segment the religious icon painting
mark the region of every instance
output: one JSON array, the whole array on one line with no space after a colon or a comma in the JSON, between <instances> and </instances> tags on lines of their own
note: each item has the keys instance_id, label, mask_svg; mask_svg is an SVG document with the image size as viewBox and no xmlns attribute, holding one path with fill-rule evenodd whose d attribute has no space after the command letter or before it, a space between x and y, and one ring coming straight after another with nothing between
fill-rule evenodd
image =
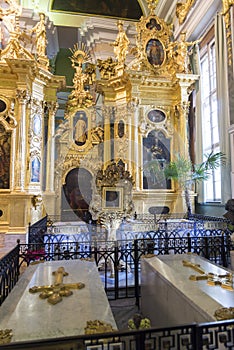
<instances>
[{"instance_id":1,"label":"religious icon painting","mask_svg":"<svg viewBox=\"0 0 234 350\"><path fill-rule=\"evenodd\" d=\"M120 120L118 124L118 137L121 138L124 136L125 132L125 125L123 120Z\"/></svg>"},{"instance_id":2,"label":"religious icon painting","mask_svg":"<svg viewBox=\"0 0 234 350\"><path fill-rule=\"evenodd\" d=\"M166 118L166 116L164 112L160 110L156 109L149 111L149 113L147 115L148 119L152 122L154 123L158 123L163 122Z\"/></svg>"},{"instance_id":3,"label":"religious icon painting","mask_svg":"<svg viewBox=\"0 0 234 350\"><path fill-rule=\"evenodd\" d=\"M40 169L41 165L40 161L37 156L36 158L34 158L32 162L31 173L31 182L40 182Z\"/></svg>"},{"instance_id":4,"label":"religious icon painting","mask_svg":"<svg viewBox=\"0 0 234 350\"><path fill-rule=\"evenodd\" d=\"M87 140L88 123L88 119L85 112L83 111L77 111L73 119L73 137L74 141L77 146L84 146Z\"/></svg>"},{"instance_id":5,"label":"religious icon painting","mask_svg":"<svg viewBox=\"0 0 234 350\"><path fill-rule=\"evenodd\" d=\"M146 24L146 28L150 30L151 30L155 29L159 31L160 29L161 31L161 25L157 22L156 18L152 17L154 18L150 18L149 22Z\"/></svg>"},{"instance_id":6,"label":"religious icon painting","mask_svg":"<svg viewBox=\"0 0 234 350\"><path fill-rule=\"evenodd\" d=\"M104 187L103 190L103 209L106 210L122 210L123 206L123 190L122 188L112 187Z\"/></svg>"},{"instance_id":7,"label":"religious icon painting","mask_svg":"<svg viewBox=\"0 0 234 350\"><path fill-rule=\"evenodd\" d=\"M33 131L35 135L39 136L41 133L41 117L37 114L36 114L33 119Z\"/></svg>"},{"instance_id":8,"label":"religious icon painting","mask_svg":"<svg viewBox=\"0 0 234 350\"><path fill-rule=\"evenodd\" d=\"M1 99L0 100L0 113L2 113L6 111L7 107L6 102Z\"/></svg>"},{"instance_id":9,"label":"religious icon painting","mask_svg":"<svg viewBox=\"0 0 234 350\"><path fill-rule=\"evenodd\" d=\"M162 44L160 40L156 39L150 39L147 44L146 47L146 51L148 62L153 66L159 66L163 64L165 58L164 49Z\"/></svg>"}]
</instances>

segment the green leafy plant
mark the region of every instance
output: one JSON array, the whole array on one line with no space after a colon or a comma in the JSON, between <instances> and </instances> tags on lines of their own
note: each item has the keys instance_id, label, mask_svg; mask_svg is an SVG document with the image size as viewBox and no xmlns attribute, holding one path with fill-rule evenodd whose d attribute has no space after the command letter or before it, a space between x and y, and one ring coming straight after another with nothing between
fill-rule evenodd
<instances>
[{"instance_id":1,"label":"green leafy plant","mask_svg":"<svg viewBox=\"0 0 234 350\"><path fill-rule=\"evenodd\" d=\"M192 164L191 160L181 156L178 154L176 155L174 160L169 163L163 168L159 165L158 160L153 160L145 164L144 170L148 175L153 174L156 179L160 182L164 180L172 180L177 181L181 189L184 190L186 204L188 213L191 213L191 205L189 193L193 184L202 181L207 181L212 171L216 169L221 165L225 164L226 156L221 152L214 153L212 150L212 152L204 156L205 160L199 164Z\"/></svg>"},{"instance_id":2,"label":"green leafy plant","mask_svg":"<svg viewBox=\"0 0 234 350\"><path fill-rule=\"evenodd\" d=\"M177 181L179 185L184 191L185 195L185 199L188 213L191 213L191 205L189 193L191 186L197 182L204 181L208 180L209 176L210 176L212 171L216 169L221 165L225 165L226 156L221 152L214 153L213 150L210 154L205 154L205 159L202 163L198 164L192 164L191 160L185 158L178 155L176 156L174 161L172 161L164 168L164 172L165 178Z\"/></svg>"}]
</instances>

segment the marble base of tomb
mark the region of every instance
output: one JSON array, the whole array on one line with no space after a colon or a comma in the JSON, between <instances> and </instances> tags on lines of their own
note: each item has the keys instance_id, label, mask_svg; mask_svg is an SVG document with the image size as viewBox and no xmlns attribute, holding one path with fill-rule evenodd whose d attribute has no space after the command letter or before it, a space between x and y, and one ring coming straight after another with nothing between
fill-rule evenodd
<instances>
[{"instance_id":1,"label":"marble base of tomb","mask_svg":"<svg viewBox=\"0 0 234 350\"><path fill-rule=\"evenodd\" d=\"M12 342L16 342L81 335L85 333L85 328L88 321L93 321L98 320L111 325L113 329L117 329L115 321L106 295L95 263L81 260L73 261L59 261L47 262L36 265L31 265L23 274L11 293L1 306L0 311L0 329L12 329L13 335ZM39 293L31 294L28 289L34 286L48 285L53 284L54 277L51 273L62 266L69 275L64 277L63 283L74 283L81 282L85 284L84 289L73 289L73 295L67 297L63 297L63 300L55 305L50 304L47 300L39 298Z\"/></svg>"},{"instance_id":2,"label":"marble base of tomb","mask_svg":"<svg viewBox=\"0 0 234 350\"><path fill-rule=\"evenodd\" d=\"M225 289L218 285L214 286L207 285L207 280L201 280L195 281L188 279L192 275L200 275L194 269L183 265L183 260L200 265L204 271L218 275L224 275L230 271L217 266L211 263L207 260L196 255L186 254L181 255L166 255L157 257L145 258L141 260L142 271L141 280L141 307L143 315L149 318L153 327L168 327L186 324L208 322L216 321L214 314L217 309L224 307L234 307L234 291Z\"/></svg>"}]
</instances>

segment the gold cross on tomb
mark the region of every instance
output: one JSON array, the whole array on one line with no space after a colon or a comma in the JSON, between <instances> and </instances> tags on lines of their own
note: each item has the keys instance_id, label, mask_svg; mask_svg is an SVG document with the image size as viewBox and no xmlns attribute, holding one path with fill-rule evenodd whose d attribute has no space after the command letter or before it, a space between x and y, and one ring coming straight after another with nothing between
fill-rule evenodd
<instances>
[{"instance_id":1,"label":"gold cross on tomb","mask_svg":"<svg viewBox=\"0 0 234 350\"><path fill-rule=\"evenodd\" d=\"M199 273L201 275L190 275L189 279L194 281L203 280L207 280L207 284L211 286L220 286L225 289L232 291L234 290L233 287L233 277L231 273L221 274L206 273L200 266L199 264L195 264L185 260L182 261L183 265L184 266L189 267L193 269Z\"/></svg>"},{"instance_id":2,"label":"gold cross on tomb","mask_svg":"<svg viewBox=\"0 0 234 350\"><path fill-rule=\"evenodd\" d=\"M61 301L63 297L67 297L73 294L72 290L70 289L81 289L85 287L85 284L81 282L75 283L70 283L64 284L63 282L63 278L69 274L65 271L64 267L59 267L57 270L52 273L55 277L54 283L52 285L36 286L33 287L29 289L30 294L31 293L35 293L40 292L39 297L42 299L47 299L49 303L53 304L54 305Z\"/></svg>"}]
</instances>

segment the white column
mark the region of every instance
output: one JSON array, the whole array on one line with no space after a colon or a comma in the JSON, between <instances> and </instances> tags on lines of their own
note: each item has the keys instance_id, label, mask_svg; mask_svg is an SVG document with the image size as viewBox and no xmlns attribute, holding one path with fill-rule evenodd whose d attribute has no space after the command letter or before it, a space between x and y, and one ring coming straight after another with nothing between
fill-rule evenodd
<instances>
[{"instance_id":1,"label":"white column","mask_svg":"<svg viewBox=\"0 0 234 350\"><path fill-rule=\"evenodd\" d=\"M230 141L230 151L231 167L231 186L232 198L234 198L234 125L233 123L229 129Z\"/></svg>"},{"instance_id":2,"label":"white column","mask_svg":"<svg viewBox=\"0 0 234 350\"><path fill-rule=\"evenodd\" d=\"M16 154L17 152L16 160L16 178L14 186L15 190L20 191L24 191L25 189L26 168L27 146L27 138L28 140L26 113L26 106L29 100L29 95L27 90L20 90L20 88L17 92L17 96L19 103L19 109L18 113L19 117L18 119L19 123L18 128L18 138L16 142Z\"/></svg>"},{"instance_id":3,"label":"white column","mask_svg":"<svg viewBox=\"0 0 234 350\"><path fill-rule=\"evenodd\" d=\"M49 108L48 117L48 125L47 146L47 152L46 173L46 192L53 192L54 190L54 171L55 151L55 114L58 107L58 105L56 102L52 102L47 104L48 108Z\"/></svg>"}]
</instances>

